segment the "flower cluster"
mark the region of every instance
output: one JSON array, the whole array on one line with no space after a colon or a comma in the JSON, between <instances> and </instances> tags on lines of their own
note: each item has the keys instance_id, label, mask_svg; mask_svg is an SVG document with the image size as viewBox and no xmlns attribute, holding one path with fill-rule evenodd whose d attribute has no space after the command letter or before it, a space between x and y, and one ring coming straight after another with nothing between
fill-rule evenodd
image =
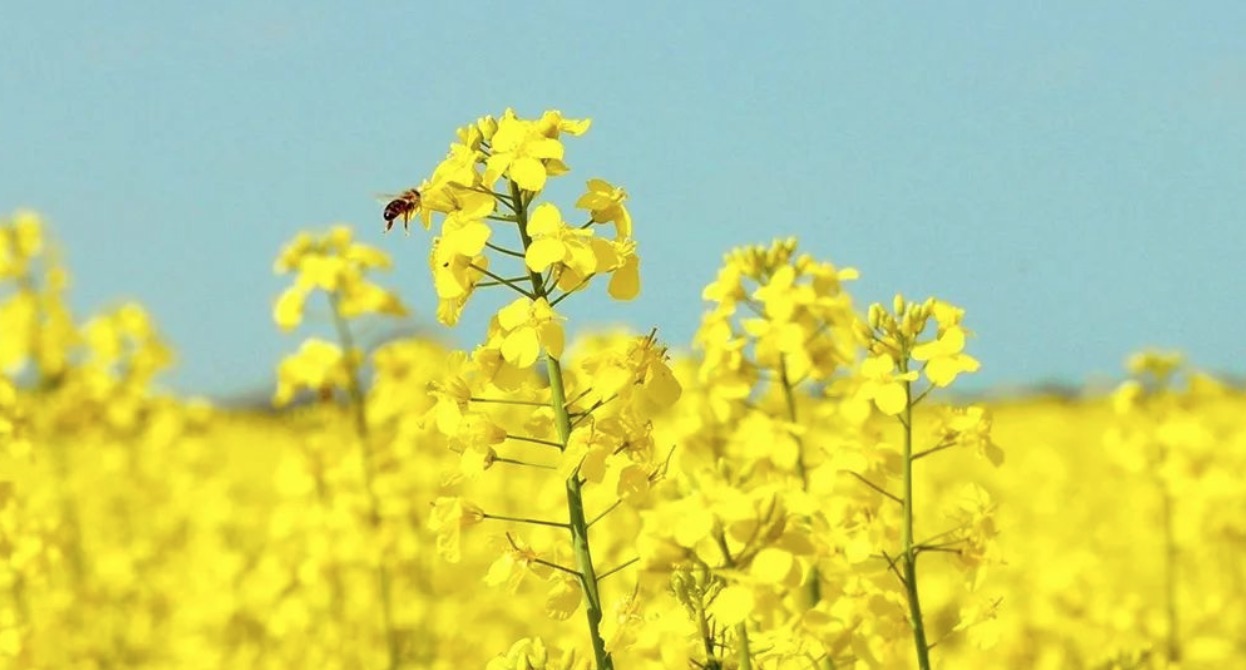
<instances>
[{"instance_id":1,"label":"flower cluster","mask_svg":"<svg viewBox=\"0 0 1246 670\"><path fill-rule=\"evenodd\" d=\"M446 158L416 190L421 194L419 216L426 229L431 227L434 212L442 215L440 232L433 242L429 261L439 302L437 313L440 322L454 326L476 288L506 284L535 302L539 297L548 297L551 307L571 293L585 289L596 276L610 276L609 294L623 301L639 294L639 263L624 191L601 179L589 180L587 190L574 205L588 212L588 221L577 226L564 220L562 212L554 203L532 204L549 179L568 173L563 137L584 135L591 122L564 118L558 111L548 111L538 119L522 119L509 109L499 118L485 117L459 130ZM516 274L503 276L491 264L491 254L523 260ZM615 239L597 237L595 225L614 224ZM503 239L496 224L513 229L512 240ZM562 293L556 297L549 295L556 289ZM526 288L535 277L540 282Z\"/></svg>"}]
</instances>

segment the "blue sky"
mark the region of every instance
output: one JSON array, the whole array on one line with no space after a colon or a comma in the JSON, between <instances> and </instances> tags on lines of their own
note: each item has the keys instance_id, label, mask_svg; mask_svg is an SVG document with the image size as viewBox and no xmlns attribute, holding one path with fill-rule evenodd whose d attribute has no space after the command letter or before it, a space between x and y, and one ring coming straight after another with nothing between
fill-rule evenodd
<instances>
[{"instance_id":1,"label":"blue sky","mask_svg":"<svg viewBox=\"0 0 1246 670\"><path fill-rule=\"evenodd\" d=\"M567 208L585 179L602 176L627 187L641 245L644 293L623 307L598 292L571 306L573 323L655 325L676 346L688 343L703 308L698 295L729 247L795 234L814 255L861 269L857 301L932 294L964 306L983 370L972 383L976 389L1116 377L1127 353L1146 344L1183 349L1205 369L1246 373L1246 314L1238 306L1246 241L1246 41L1246 4L927 3L900 8L860 3L326 3L322 2L100 3L46 1L8 8L0 36L0 212L33 207L51 222L75 274L74 306L82 314L132 298L146 304L181 355L172 388L224 398L267 386L280 356L296 348L300 337L277 332L270 307L286 280L270 273L275 253L295 232L345 222L395 256L398 267L387 279L415 309L414 323L435 330L425 234L382 236L378 194L416 184L442 158L457 126L511 105L527 116L549 108L595 119L592 131L567 147L573 173L553 192ZM450 340L468 347L482 336L487 301L473 306Z\"/></svg>"}]
</instances>

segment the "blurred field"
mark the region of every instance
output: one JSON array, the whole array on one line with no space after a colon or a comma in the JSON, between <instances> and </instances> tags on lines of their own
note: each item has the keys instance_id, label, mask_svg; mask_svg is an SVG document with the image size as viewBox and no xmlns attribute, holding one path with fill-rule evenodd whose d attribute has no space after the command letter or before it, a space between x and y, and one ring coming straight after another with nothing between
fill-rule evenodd
<instances>
[{"instance_id":1,"label":"blurred field","mask_svg":"<svg viewBox=\"0 0 1246 670\"><path fill-rule=\"evenodd\" d=\"M474 528L457 566L438 559L425 520L452 454L420 432L388 443L382 478L383 521L375 530L366 522L359 466L346 416L330 407L273 414L220 412L171 400L147 401L140 425L104 421L79 403L24 396L30 458L5 458L0 544L5 559L2 649L13 668L383 667L385 656L374 568L378 560L392 568L396 623L408 667L481 667L519 638L541 636L552 646L579 644L579 629L538 612L541 596L521 586L513 596L481 582L512 524ZM962 632L937 647L944 667L1164 667L1147 654L1162 654L1167 640L1163 495L1153 473L1130 471L1105 446L1105 436L1119 421L1106 401L1039 399L995 405L995 439L1008 456L998 470L967 453L952 453L934 464L917 492L932 510L947 502L968 475L996 498L1003 564L989 569L978 590L999 601L998 618L976 631L998 642L979 651ZM1242 654L1244 565L1240 559L1246 521L1241 471L1246 440L1240 421L1246 398L1227 392L1202 399L1183 420L1197 423L1189 455L1174 466L1175 589L1184 667L1227 667ZM934 558L922 583L934 629L952 629L963 601L959 572L942 570ZM559 514L560 499L532 500L533 476L519 469L509 474L507 488L485 500L490 508ZM621 522L603 564L623 559L635 517ZM655 659L629 661L621 654L619 667L661 667ZM662 581L634 573L629 581Z\"/></svg>"}]
</instances>

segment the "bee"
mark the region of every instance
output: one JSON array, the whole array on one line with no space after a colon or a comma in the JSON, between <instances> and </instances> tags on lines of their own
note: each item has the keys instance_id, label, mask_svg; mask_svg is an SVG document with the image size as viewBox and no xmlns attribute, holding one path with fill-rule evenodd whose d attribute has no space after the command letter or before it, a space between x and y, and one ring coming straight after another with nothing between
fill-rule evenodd
<instances>
[{"instance_id":1,"label":"bee","mask_svg":"<svg viewBox=\"0 0 1246 670\"><path fill-rule=\"evenodd\" d=\"M413 188L392 196L383 196L391 199L384 209L383 216L385 223L385 231L389 232L393 227L396 220L401 217L406 231L409 227L409 221L419 209L421 202L421 194L417 189Z\"/></svg>"}]
</instances>

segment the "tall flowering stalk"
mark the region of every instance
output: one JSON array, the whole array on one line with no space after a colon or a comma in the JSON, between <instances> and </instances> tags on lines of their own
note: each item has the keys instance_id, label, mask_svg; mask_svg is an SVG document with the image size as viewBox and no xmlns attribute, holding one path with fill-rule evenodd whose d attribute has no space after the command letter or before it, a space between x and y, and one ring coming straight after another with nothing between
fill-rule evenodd
<instances>
[{"instance_id":1,"label":"tall flowering stalk","mask_svg":"<svg viewBox=\"0 0 1246 670\"><path fill-rule=\"evenodd\" d=\"M1161 596L1153 600L1161 604L1163 624L1162 642L1156 641L1168 663L1177 664L1189 655L1185 638L1197 624L1198 614L1188 611L1183 615L1182 591L1198 591L1190 584L1198 573L1214 573L1209 559L1203 557L1198 570L1182 569L1195 551L1186 538L1192 528L1215 527L1207 518L1226 507L1226 488L1221 483L1220 468L1229 468L1238 456L1225 427L1197 416L1227 397L1227 389L1203 373L1196 372L1178 352L1148 350L1131 355L1127 362L1130 378L1119 386L1111 398L1116 419L1104 438L1108 454L1120 469L1144 482L1152 495L1134 512L1146 519L1148 511L1158 517L1158 523L1148 524L1148 529L1158 528L1162 548L1157 573Z\"/></svg>"},{"instance_id":2,"label":"tall flowering stalk","mask_svg":"<svg viewBox=\"0 0 1246 670\"><path fill-rule=\"evenodd\" d=\"M639 293L638 259L624 190L593 178L575 206L588 212L583 224L569 224L556 204L536 202L550 178L567 173L562 138L586 133L590 121L566 119L553 110L536 119L521 119L508 109L498 120L488 116L461 130L447 157L418 189L418 209L408 212L430 229L434 213L442 215L440 235L433 240L430 264L439 301L437 316L444 325L455 325L469 298L480 288L499 287L518 295L492 318L486 343L459 363L459 373L432 389L439 399L429 416L462 456L459 476L474 481L498 464L555 469L561 476L566 508L565 522L486 511L460 496L437 500L430 524L438 533L441 554L456 561L463 529L488 519L565 532L574 568L557 563L558 548L544 556L520 537L507 533L511 548L491 569L488 582L517 584L524 573L537 574L551 583L546 610L563 619L583 601L594 665L601 670L614 667L611 652L604 634L601 581L635 561L601 572L595 561L589 528L619 505L637 497L662 473L648 430L648 416L678 399L679 387L664 362L665 353L652 336L626 340L617 348L586 356L570 369L565 366L563 318L555 308L599 278L609 278L608 293L617 300L630 300ZM586 487L603 484L614 486L619 499L597 514L588 513ZM539 445L558 451L553 459L520 451L523 446ZM597 228L613 223L614 239L598 237ZM527 417L506 412L516 407L529 409ZM525 433L512 427L516 420L524 422ZM543 376L534 369L543 358ZM507 263L514 269L494 269Z\"/></svg>"},{"instance_id":3,"label":"tall flowering stalk","mask_svg":"<svg viewBox=\"0 0 1246 670\"><path fill-rule=\"evenodd\" d=\"M301 391L310 391L325 399L331 399L336 391L345 391L359 445L364 493L367 501L368 526L377 532L381 525L381 507L376 488L376 466L367 413L366 398L361 377L362 352L357 348L350 321L371 314L405 315L406 309L395 295L366 278L368 272L390 267L389 258L379 250L354 241L351 229L338 225L322 237L301 234L282 251L274 266L277 274L296 273L295 283L282 293L274 306L274 319L283 330L293 330L303 321L308 298L318 290L326 295L337 343L315 338L308 339L299 351L281 363L274 402L279 406L290 403ZM401 666L399 635L394 621L392 577L383 552L378 550L375 571L389 668L393 670Z\"/></svg>"},{"instance_id":4,"label":"tall flowering stalk","mask_svg":"<svg viewBox=\"0 0 1246 670\"><path fill-rule=\"evenodd\" d=\"M975 372L979 367L978 361L963 351L968 332L961 324L964 310L931 298L922 303L910 303L897 294L890 313L880 304L870 306L867 324L861 324L862 335L868 340L869 355L862 365L858 398L871 401L883 414L895 417L901 426L901 493L895 496L876 482L862 481L902 506L899 554L883 551L883 556L903 586L917 663L921 670L929 670L931 642L921 604L917 565L920 553L945 551L957 554L973 570L984 560L995 532L991 514L993 508L986 492L970 483L966 497L970 498L963 525L924 541L916 539L914 519L918 501L914 493L914 467L918 460L957 445L973 445L996 464L1002 461L1002 453L989 439L990 417L978 407L954 414L940 428L935 446L917 450L913 410L935 389L950 386L960 374ZM933 340L924 334L932 317L937 327ZM919 392L914 387L923 373L929 385Z\"/></svg>"},{"instance_id":5,"label":"tall flowering stalk","mask_svg":"<svg viewBox=\"0 0 1246 670\"><path fill-rule=\"evenodd\" d=\"M814 427L817 390L854 361L859 345L854 327L858 319L844 285L858 274L797 252L797 240L790 238L730 251L716 280L704 289L703 297L711 303L694 341L704 355L696 377L710 404L703 420L686 439L692 449L710 453L732 471L723 484L760 495L756 521L776 525L776 532L749 534L730 542L724 532L716 540L723 562L708 566L718 578L738 581L711 610L721 619L739 621L734 632L741 667L751 664L748 625L755 614L798 623L822 604L828 551L820 547L814 528L826 525L826 499L831 479ZM768 655L789 662L794 658L820 658L822 667L834 666L831 646L812 634L785 648L768 643ZM773 601L776 587L782 592L794 591L797 597L776 612L753 612L755 601ZM722 506L712 505L718 524L746 523L735 504L724 500ZM726 613L723 604L734 594L748 592L742 609ZM724 468L696 474L703 482L719 478ZM757 581L752 588L736 575L745 570ZM685 600L696 619L699 615L695 600Z\"/></svg>"}]
</instances>

